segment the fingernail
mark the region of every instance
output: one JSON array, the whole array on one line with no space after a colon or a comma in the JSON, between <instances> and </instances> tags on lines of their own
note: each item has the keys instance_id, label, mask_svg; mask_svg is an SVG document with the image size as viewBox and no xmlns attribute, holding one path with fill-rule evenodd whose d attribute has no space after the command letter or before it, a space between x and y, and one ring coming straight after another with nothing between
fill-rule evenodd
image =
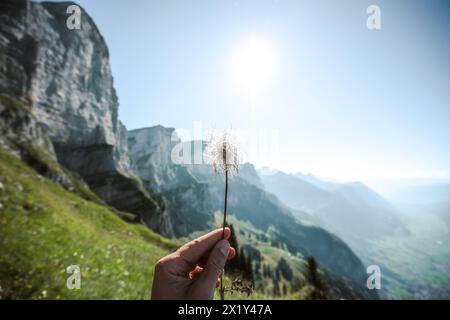
<instances>
[{"instance_id":1,"label":"fingernail","mask_svg":"<svg viewBox=\"0 0 450 320\"><path fill-rule=\"evenodd\" d=\"M228 254L230 246L229 242L225 240L221 240L223 241L219 242L218 247L219 250L225 257L229 255Z\"/></svg>"}]
</instances>

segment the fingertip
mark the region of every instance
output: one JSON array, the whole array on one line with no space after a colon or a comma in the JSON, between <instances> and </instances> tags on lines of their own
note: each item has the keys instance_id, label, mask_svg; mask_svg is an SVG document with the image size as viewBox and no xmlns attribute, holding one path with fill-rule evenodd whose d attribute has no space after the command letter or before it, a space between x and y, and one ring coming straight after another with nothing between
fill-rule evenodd
<instances>
[{"instance_id":1,"label":"fingertip","mask_svg":"<svg viewBox=\"0 0 450 320\"><path fill-rule=\"evenodd\" d=\"M229 227L225 227L224 233L224 237L227 241L229 239L231 235L231 231Z\"/></svg>"},{"instance_id":2,"label":"fingertip","mask_svg":"<svg viewBox=\"0 0 450 320\"><path fill-rule=\"evenodd\" d=\"M221 253L224 257L228 257L230 249L230 244L227 239L219 241L219 242L216 246L216 247Z\"/></svg>"},{"instance_id":3,"label":"fingertip","mask_svg":"<svg viewBox=\"0 0 450 320\"><path fill-rule=\"evenodd\" d=\"M230 259L234 258L234 257L236 253L236 252L235 248L231 247L230 247L228 255L228 259Z\"/></svg>"}]
</instances>

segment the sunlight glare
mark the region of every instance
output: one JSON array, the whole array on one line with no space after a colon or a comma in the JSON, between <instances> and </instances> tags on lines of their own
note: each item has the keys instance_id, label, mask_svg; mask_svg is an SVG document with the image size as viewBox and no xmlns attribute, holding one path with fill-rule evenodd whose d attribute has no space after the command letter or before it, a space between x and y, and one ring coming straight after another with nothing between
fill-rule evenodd
<instances>
[{"instance_id":1,"label":"sunlight glare","mask_svg":"<svg viewBox=\"0 0 450 320\"><path fill-rule=\"evenodd\" d=\"M268 43L260 39L253 38L237 48L232 55L230 68L233 80L242 89L246 91L246 93L250 95L250 99L252 102L252 107L254 107L254 102L257 91L261 89L265 84L271 80L275 71L275 61L273 49Z\"/></svg>"}]
</instances>

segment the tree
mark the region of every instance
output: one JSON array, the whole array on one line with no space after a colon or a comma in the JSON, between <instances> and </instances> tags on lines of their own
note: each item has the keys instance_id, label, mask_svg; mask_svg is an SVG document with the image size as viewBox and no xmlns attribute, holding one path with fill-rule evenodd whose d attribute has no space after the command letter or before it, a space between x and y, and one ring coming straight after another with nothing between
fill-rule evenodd
<instances>
[{"instance_id":1,"label":"tree","mask_svg":"<svg viewBox=\"0 0 450 320\"><path fill-rule=\"evenodd\" d=\"M281 276L280 271L277 267L274 272L274 278L276 281L280 281Z\"/></svg>"},{"instance_id":2,"label":"tree","mask_svg":"<svg viewBox=\"0 0 450 320\"><path fill-rule=\"evenodd\" d=\"M297 291L301 289L304 285L304 283L298 278L296 277L295 276L291 282L291 291Z\"/></svg>"},{"instance_id":3,"label":"tree","mask_svg":"<svg viewBox=\"0 0 450 320\"><path fill-rule=\"evenodd\" d=\"M328 299L327 289L320 276L318 272L318 266L316 261L314 257L309 257L307 260L307 276L306 276L308 283L312 286L312 291L308 299L319 300L324 300Z\"/></svg>"},{"instance_id":4,"label":"tree","mask_svg":"<svg viewBox=\"0 0 450 320\"><path fill-rule=\"evenodd\" d=\"M275 296L279 296L280 294L280 290L279 285L277 281L274 281L273 284L273 295Z\"/></svg>"},{"instance_id":5,"label":"tree","mask_svg":"<svg viewBox=\"0 0 450 320\"><path fill-rule=\"evenodd\" d=\"M263 276L265 277L269 277L269 275L268 268L266 264L263 264L263 268L262 266L263 272Z\"/></svg>"},{"instance_id":6,"label":"tree","mask_svg":"<svg viewBox=\"0 0 450 320\"><path fill-rule=\"evenodd\" d=\"M231 247L235 248L236 252L236 254L234 258L227 262L227 266L226 267L230 272L231 273L237 273L241 272L240 255L239 247L235 231L233 224L228 225L231 231L230 239L229 237L229 242Z\"/></svg>"},{"instance_id":7,"label":"tree","mask_svg":"<svg viewBox=\"0 0 450 320\"><path fill-rule=\"evenodd\" d=\"M228 227L230 228L231 234L229 240L230 246L234 247L237 251L238 249L238 243L235 230L233 224L229 224Z\"/></svg>"},{"instance_id":8,"label":"tree","mask_svg":"<svg viewBox=\"0 0 450 320\"><path fill-rule=\"evenodd\" d=\"M284 258L280 258L279 262L278 260L277 268L281 274L286 280L291 281L293 278L293 272L291 268L287 262Z\"/></svg>"},{"instance_id":9,"label":"tree","mask_svg":"<svg viewBox=\"0 0 450 320\"><path fill-rule=\"evenodd\" d=\"M233 224L228 225L231 231L231 235L229 239L230 246L234 247L236 251L235 257L228 262L226 267L229 272L235 275L241 276L245 279L252 282L254 281L254 277L251 259L244 252L243 248L240 248L238 242Z\"/></svg>"},{"instance_id":10,"label":"tree","mask_svg":"<svg viewBox=\"0 0 450 320\"><path fill-rule=\"evenodd\" d=\"M283 283L283 294L284 296L288 295L288 288L286 283Z\"/></svg>"},{"instance_id":11,"label":"tree","mask_svg":"<svg viewBox=\"0 0 450 320\"><path fill-rule=\"evenodd\" d=\"M254 282L254 276L252 262L251 258L248 256L244 256L245 264L245 269L244 278L252 282Z\"/></svg>"}]
</instances>

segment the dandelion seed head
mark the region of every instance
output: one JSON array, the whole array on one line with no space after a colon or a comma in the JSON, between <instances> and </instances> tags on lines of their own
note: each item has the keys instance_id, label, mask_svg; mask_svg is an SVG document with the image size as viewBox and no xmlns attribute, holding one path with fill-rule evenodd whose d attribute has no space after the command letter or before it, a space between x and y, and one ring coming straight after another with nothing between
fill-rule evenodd
<instances>
[{"instance_id":1,"label":"dandelion seed head","mask_svg":"<svg viewBox=\"0 0 450 320\"><path fill-rule=\"evenodd\" d=\"M215 133L211 134L211 138L206 147L205 152L206 157L209 162L213 167L216 173L227 173L230 177L235 175L238 173L239 169L242 159L241 160L240 150L237 139L231 131L225 131L219 134Z\"/></svg>"}]
</instances>

